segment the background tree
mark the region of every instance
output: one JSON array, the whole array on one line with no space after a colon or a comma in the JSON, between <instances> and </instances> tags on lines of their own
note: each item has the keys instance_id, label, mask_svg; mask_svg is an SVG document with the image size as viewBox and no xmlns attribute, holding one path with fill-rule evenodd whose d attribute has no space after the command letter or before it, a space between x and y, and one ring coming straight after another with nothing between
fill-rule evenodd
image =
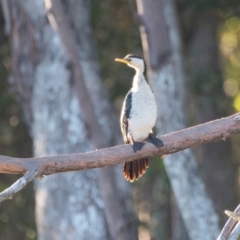
<instances>
[{"instance_id":1,"label":"background tree","mask_svg":"<svg viewBox=\"0 0 240 240\"><path fill-rule=\"evenodd\" d=\"M174 5L173 1L137 1L138 11L141 25L140 27L145 55L149 62L151 69L150 76L154 87L154 91L158 93L157 95L159 110L158 132L170 132L175 130L184 128L186 125L186 110L187 88L186 75L184 69L184 59L182 51L181 37ZM199 239L206 238L213 239L219 233L218 219L213 207L212 203L206 194L203 183L198 173L197 168L196 159L191 151L187 150L180 153L167 156L164 159L165 166L182 216L190 239ZM172 235L173 239L186 239L186 236L181 236L182 232L178 226L178 217L173 217L173 230ZM176 215L176 207L173 211L173 216ZM205 205L198 204L203 201ZM177 164L173 159L178 159Z\"/></svg>"},{"instance_id":2,"label":"background tree","mask_svg":"<svg viewBox=\"0 0 240 240\"><path fill-rule=\"evenodd\" d=\"M214 5L210 8L203 8L197 11L195 6L189 6L183 11L191 11L192 18L193 22L196 21L194 26L188 26L184 34L186 39L187 32L191 31L185 44L185 48L188 53L186 60L190 84L192 90L191 94L192 98L193 112L189 117L192 124L205 122L228 115L233 111L230 100L224 93L223 84L224 86L224 70L221 66L222 60L220 56L218 30L221 25L223 20L217 12L220 6ZM214 208L218 213L221 226L226 221L226 217L221 209L234 209L237 203L237 198L235 190L236 170L233 159L233 154L231 142L227 140L223 143L213 143L202 147L197 150L197 156L201 169L201 173L208 193L214 203ZM183 19L184 25L188 19ZM193 31L188 28L194 28ZM196 63L198 67L196 68Z\"/></svg>"},{"instance_id":3,"label":"background tree","mask_svg":"<svg viewBox=\"0 0 240 240\"><path fill-rule=\"evenodd\" d=\"M24 115L30 129L34 145L34 156L40 156L83 151L117 144L119 137L119 132L114 113L108 101L107 95L101 83L95 58L95 50L88 17L88 3L81 1L64 2L58 1L46 1L46 8L50 25L45 14L43 1L24 1L20 2L14 1L8 1L11 49L14 68L12 79L12 87L18 97L24 111ZM135 220L131 205L128 186L118 170L115 175L114 169L105 169L98 171L93 170L80 173L59 174L36 183L36 212L38 232L38 239L70 239L74 238L89 239L137 239Z\"/></svg>"}]
</instances>

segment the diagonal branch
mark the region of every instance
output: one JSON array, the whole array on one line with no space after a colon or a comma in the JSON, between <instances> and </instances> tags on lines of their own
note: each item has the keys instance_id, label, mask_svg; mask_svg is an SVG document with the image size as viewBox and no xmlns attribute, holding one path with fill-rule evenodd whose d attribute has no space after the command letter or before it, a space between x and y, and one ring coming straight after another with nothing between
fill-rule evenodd
<instances>
[{"instance_id":1,"label":"diagonal branch","mask_svg":"<svg viewBox=\"0 0 240 240\"><path fill-rule=\"evenodd\" d=\"M209 122L182 130L162 136L160 137L164 143L164 147L158 149L148 142L141 151L134 153L130 145L124 145L103 149L85 153L76 153L64 155L43 157L39 158L15 158L3 156L0 156L0 173L16 174L29 172L21 178L13 185L11 187L0 194L0 198L0 202L10 197L20 190L29 182L38 176L54 174L60 172L74 171L105 167L122 163L140 158L161 156L181 151L185 149L195 147L202 144L224 140L240 132L240 114L235 114L235 115ZM7 196L2 198L2 196Z\"/></svg>"},{"instance_id":2,"label":"diagonal branch","mask_svg":"<svg viewBox=\"0 0 240 240\"><path fill-rule=\"evenodd\" d=\"M182 130L162 136L161 137L164 143L164 147L157 149L151 143L146 143L142 151L138 151L137 153L133 153L132 147L129 145L122 145L118 146L94 151L85 153L76 153L63 155L34 158L15 158L3 156L0 156L0 173L16 174L25 173L33 169L37 169L40 176L41 175L48 175L60 172L75 171L95 168L99 168L123 163L128 161L132 161L139 158L161 156L181 151L185 149L194 147L211 142L214 142L226 139L240 132L240 114L235 114L235 115L209 122Z\"/></svg>"}]
</instances>

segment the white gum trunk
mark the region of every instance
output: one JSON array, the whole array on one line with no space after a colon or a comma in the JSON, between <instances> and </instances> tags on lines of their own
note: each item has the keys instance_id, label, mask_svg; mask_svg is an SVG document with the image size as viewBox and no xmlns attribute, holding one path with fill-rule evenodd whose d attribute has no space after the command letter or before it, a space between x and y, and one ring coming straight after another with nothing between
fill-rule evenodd
<instances>
[{"instance_id":1,"label":"white gum trunk","mask_svg":"<svg viewBox=\"0 0 240 240\"><path fill-rule=\"evenodd\" d=\"M184 73L180 36L173 4L171 0L151 0L149 1L137 0L140 23L142 24L140 27L145 56L149 61L150 72L149 76L157 99L158 109L158 115L157 130L159 135L172 132L186 127L186 121L185 117L187 108L187 95L188 91L186 83L186 77ZM164 157L164 164L171 183L171 185L189 237L192 240L210 240L215 239L219 232L218 217L214 209L212 201L207 194L202 180L200 177L196 160L192 150L188 149L184 151ZM174 226L172 228L174 232Z\"/></svg>"}]
</instances>

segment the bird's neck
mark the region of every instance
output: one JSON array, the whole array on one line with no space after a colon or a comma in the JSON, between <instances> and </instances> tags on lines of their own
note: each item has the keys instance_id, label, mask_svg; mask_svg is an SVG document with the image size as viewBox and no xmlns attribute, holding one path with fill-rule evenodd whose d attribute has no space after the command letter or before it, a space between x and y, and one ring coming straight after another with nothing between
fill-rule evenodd
<instances>
[{"instance_id":1,"label":"bird's neck","mask_svg":"<svg viewBox=\"0 0 240 240\"><path fill-rule=\"evenodd\" d=\"M136 69L136 73L133 80L133 87L138 87L147 83L146 80L146 78L142 70L141 72L139 69Z\"/></svg>"}]
</instances>

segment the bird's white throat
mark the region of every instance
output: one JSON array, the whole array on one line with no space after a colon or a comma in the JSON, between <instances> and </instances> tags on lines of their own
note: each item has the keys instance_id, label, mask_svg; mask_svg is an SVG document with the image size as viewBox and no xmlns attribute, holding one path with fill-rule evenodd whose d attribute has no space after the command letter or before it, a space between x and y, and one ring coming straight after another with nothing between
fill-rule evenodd
<instances>
[{"instance_id":1,"label":"bird's white throat","mask_svg":"<svg viewBox=\"0 0 240 240\"><path fill-rule=\"evenodd\" d=\"M133 80L133 85L132 83L133 88L138 88L140 85L145 84L146 84L146 80L145 76L144 76L142 71L138 69L136 69L136 73Z\"/></svg>"}]
</instances>

